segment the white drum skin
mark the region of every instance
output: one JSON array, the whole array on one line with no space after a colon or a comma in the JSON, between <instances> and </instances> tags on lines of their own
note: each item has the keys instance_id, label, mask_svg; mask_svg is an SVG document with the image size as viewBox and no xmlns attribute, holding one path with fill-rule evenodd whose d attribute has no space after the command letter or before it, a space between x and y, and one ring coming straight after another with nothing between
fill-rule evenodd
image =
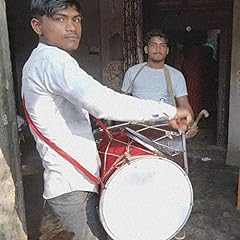
<instances>
[{"instance_id":1,"label":"white drum skin","mask_svg":"<svg viewBox=\"0 0 240 240\"><path fill-rule=\"evenodd\" d=\"M171 160L156 156L137 156L130 160L130 162L125 164L115 171L107 181L104 188L101 193L99 209L100 219L104 228L110 237L115 240L168 240L175 236L180 229L185 225L191 213L193 202L193 192L190 180L184 170Z\"/></svg>"}]
</instances>

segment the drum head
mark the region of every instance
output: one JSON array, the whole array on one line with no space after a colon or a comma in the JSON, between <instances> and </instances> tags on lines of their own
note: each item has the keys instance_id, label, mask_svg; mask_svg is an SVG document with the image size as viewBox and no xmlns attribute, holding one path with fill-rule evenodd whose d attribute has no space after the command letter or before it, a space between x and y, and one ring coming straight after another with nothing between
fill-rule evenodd
<instances>
[{"instance_id":1,"label":"drum head","mask_svg":"<svg viewBox=\"0 0 240 240\"><path fill-rule=\"evenodd\" d=\"M178 231L182 228L188 219L192 208L193 196L192 186L187 175L178 165L171 161L160 157L150 156L141 156L124 165L115 172L108 180L106 184L106 188L102 191L99 208L101 221L106 231L113 240L144 240L148 239L155 240L168 240L175 236Z\"/></svg>"}]
</instances>

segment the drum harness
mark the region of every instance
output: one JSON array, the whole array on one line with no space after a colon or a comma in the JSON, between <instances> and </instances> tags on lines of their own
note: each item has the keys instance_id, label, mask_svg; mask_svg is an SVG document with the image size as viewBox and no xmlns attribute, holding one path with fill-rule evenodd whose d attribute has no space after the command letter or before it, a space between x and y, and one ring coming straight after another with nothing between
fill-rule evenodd
<instances>
[{"instance_id":1,"label":"drum harness","mask_svg":"<svg viewBox=\"0 0 240 240\"><path fill-rule=\"evenodd\" d=\"M164 65L163 69L164 73L164 75L167 87L167 90L171 99L172 105L176 107L176 103L173 89L172 84L170 73L167 67ZM137 72L133 79L130 83L129 87L127 88L126 92L127 94L130 88L136 80L139 75L145 66L147 66L147 63L143 64Z\"/></svg>"},{"instance_id":2,"label":"drum harness","mask_svg":"<svg viewBox=\"0 0 240 240\"><path fill-rule=\"evenodd\" d=\"M28 112L27 111L25 104L25 100L23 96L22 103L23 101L23 107L26 118L30 128L31 128L38 137L48 145L62 157L70 163L76 168L82 172L86 177L97 185L104 187L104 185L101 179L95 176L91 173L72 157L62 149L43 135L40 131L35 125L32 120ZM108 131L107 128L106 131Z\"/></svg>"}]
</instances>

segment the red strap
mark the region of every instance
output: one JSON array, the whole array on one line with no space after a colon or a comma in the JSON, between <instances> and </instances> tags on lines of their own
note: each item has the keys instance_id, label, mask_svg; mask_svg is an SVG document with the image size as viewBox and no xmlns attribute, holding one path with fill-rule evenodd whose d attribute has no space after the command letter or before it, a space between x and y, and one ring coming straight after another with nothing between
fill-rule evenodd
<instances>
[{"instance_id":1,"label":"red strap","mask_svg":"<svg viewBox=\"0 0 240 240\"><path fill-rule=\"evenodd\" d=\"M108 137L109 137L113 136L111 134L104 123L99 119L96 118L96 121L98 124L103 130Z\"/></svg>"},{"instance_id":2,"label":"red strap","mask_svg":"<svg viewBox=\"0 0 240 240\"><path fill-rule=\"evenodd\" d=\"M83 173L93 182L97 184L101 184L101 180L92 174L80 164L73 158L60 148L57 146L42 134L37 128L30 117L26 109L25 105L25 101L24 96L22 100L23 102L23 107L26 118L29 125L32 130L46 143L53 149L61 156L69 162Z\"/></svg>"}]
</instances>

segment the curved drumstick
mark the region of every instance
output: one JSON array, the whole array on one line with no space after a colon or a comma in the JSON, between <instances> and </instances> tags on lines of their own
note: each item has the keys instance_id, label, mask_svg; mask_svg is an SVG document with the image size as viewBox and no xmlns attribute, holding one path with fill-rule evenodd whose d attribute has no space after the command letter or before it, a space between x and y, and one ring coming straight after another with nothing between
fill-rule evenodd
<instances>
[{"instance_id":1,"label":"curved drumstick","mask_svg":"<svg viewBox=\"0 0 240 240\"><path fill-rule=\"evenodd\" d=\"M196 119L193 123L191 127L192 128L196 128L202 116L203 116L203 114L206 119L209 115L208 111L205 109L203 109L198 115Z\"/></svg>"}]
</instances>

